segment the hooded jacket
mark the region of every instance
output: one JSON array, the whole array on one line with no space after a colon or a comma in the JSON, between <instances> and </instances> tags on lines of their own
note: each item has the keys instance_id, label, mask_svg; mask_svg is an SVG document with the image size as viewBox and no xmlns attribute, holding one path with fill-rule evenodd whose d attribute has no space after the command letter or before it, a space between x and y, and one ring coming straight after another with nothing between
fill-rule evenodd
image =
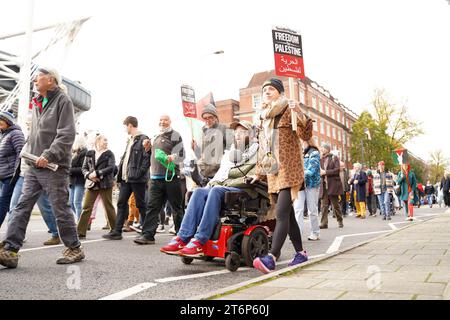
<instances>
[{"instance_id":1,"label":"hooded jacket","mask_svg":"<svg viewBox=\"0 0 450 320\"><path fill-rule=\"evenodd\" d=\"M20 153L25 143L24 136L20 127L16 125L12 125L1 133L0 140L0 180L12 177L14 173L16 167L20 161Z\"/></svg>"}]
</instances>

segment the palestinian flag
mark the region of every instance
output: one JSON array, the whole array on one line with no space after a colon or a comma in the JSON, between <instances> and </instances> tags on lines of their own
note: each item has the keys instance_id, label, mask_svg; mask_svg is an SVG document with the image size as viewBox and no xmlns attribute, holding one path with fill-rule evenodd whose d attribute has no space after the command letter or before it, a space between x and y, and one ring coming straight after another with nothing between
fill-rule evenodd
<instances>
[{"instance_id":1,"label":"palestinian flag","mask_svg":"<svg viewBox=\"0 0 450 320\"><path fill-rule=\"evenodd\" d=\"M408 154L407 149L397 149L392 153L392 157L394 161L394 164L397 165L405 164L409 163L408 158Z\"/></svg>"}]
</instances>

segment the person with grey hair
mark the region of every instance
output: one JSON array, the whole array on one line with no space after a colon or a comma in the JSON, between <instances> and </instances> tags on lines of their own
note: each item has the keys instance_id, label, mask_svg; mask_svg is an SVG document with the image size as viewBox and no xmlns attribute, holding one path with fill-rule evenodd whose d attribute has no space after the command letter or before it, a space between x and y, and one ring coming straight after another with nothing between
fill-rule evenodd
<instances>
[{"instance_id":1,"label":"person with grey hair","mask_svg":"<svg viewBox=\"0 0 450 320\"><path fill-rule=\"evenodd\" d=\"M365 219L366 215L366 184L368 180L366 173L362 169L362 165L359 163L354 163L354 169L355 173L350 179L348 183L353 186L354 191L352 197L354 194L355 200L355 204L357 212L356 217L357 218Z\"/></svg>"},{"instance_id":2,"label":"person with grey hair","mask_svg":"<svg viewBox=\"0 0 450 320\"><path fill-rule=\"evenodd\" d=\"M80 218L82 210L82 204L85 191L85 177L83 176L82 169L83 164L87 151L86 142L83 135L77 135L74 143L72 147L72 159L70 171L70 193L69 199L72 209L76 216L76 220L77 222Z\"/></svg>"},{"instance_id":3,"label":"person with grey hair","mask_svg":"<svg viewBox=\"0 0 450 320\"><path fill-rule=\"evenodd\" d=\"M182 165L185 155L182 138L180 134L171 127L171 118L167 115L162 115L159 120L159 134L154 138L152 144L148 139L144 141L145 149L151 152L151 158L150 162L151 172L150 186L148 196L147 210L145 216L142 227L142 235L134 240L135 243L141 245L148 245L155 244L155 236L158 225L158 220L159 214L167 199L173 211L173 219L176 233L178 233L184 215L183 198L180 169L180 165Z\"/></svg>"},{"instance_id":4,"label":"person with grey hair","mask_svg":"<svg viewBox=\"0 0 450 320\"><path fill-rule=\"evenodd\" d=\"M320 187L319 198L321 199L322 213L320 229L324 229L328 228L328 215L330 203L333 205L334 211L340 229L344 226L342 212L339 203L339 196L343 194L343 187L340 176L340 162L339 158L331 153L331 147L328 143L323 143L321 149L322 156L320 162L321 169L320 170L320 174L322 178Z\"/></svg>"},{"instance_id":5,"label":"person with grey hair","mask_svg":"<svg viewBox=\"0 0 450 320\"><path fill-rule=\"evenodd\" d=\"M75 138L74 108L71 99L58 87L61 83L61 78L56 70L48 68L40 68L34 80L34 85L39 94L32 102L32 117L30 135L27 143L24 147L25 151L37 157L36 161L26 160L31 167L26 173L24 178L23 193L17 205L12 211L7 233L5 238L0 246L0 264L9 268L16 268L18 264L18 252L22 246L27 226L34 206L43 191L47 192L55 215L60 237L66 247L61 258L56 261L57 264L66 264L78 262L84 259L85 255L78 238L74 216L69 204L69 171L71 160L71 148ZM56 171L46 168L50 163L58 165Z\"/></svg>"}]
</instances>

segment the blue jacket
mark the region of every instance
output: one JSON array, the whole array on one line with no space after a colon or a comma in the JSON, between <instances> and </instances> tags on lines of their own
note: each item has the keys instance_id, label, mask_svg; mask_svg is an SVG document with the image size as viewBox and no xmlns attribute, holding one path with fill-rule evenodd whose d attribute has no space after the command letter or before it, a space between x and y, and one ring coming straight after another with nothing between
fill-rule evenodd
<instances>
[{"instance_id":1,"label":"blue jacket","mask_svg":"<svg viewBox=\"0 0 450 320\"><path fill-rule=\"evenodd\" d=\"M315 147L310 147L304 150L304 169L305 183L306 187L311 188L319 188L321 180L320 173L320 153Z\"/></svg>"},{"instance_id":2,"label":"blue jacket","mask_svg":"<svg viewBox=\"0 0 450 320\"><path fill-rule=\"evenodd\" d=\"M19 126L13 125L7 129L0 134L0 180L12 177L14 173L16 166L20 159L20 153L25 143L24 136Z\"/></svg>"}]
</instances>

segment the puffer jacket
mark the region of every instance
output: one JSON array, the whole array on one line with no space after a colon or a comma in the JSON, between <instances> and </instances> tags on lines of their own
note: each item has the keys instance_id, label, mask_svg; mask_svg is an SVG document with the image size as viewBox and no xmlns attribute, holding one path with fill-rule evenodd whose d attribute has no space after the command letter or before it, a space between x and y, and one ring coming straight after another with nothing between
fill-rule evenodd
<instances>
[{"instance_id":1,"label":"puffer jacket","mask_svg":"<svg viewBox=\"0 0 450 320\"><path fill-rule=\"evenodd\" d=\"M24 136L20 127L16 125L13 125L1 133L0 142L0 180L6 179L12 177L14 173L15 169L18 164L20 160L20 153L24 145L25 141Z\"/></svg>"},{"instance_id":2,"label":"puffer jacket","mask_svg":"<svg viewBox=\"0 0 450 320\"><path fill-rule=\"evenodd\" d=\"M321 178L320 175L320 153L316 148L312 147L308 147L308 148L304 150L304 169L305 183L307 188L316 188L320 187Z\"/></svg>"}]
</instances>

